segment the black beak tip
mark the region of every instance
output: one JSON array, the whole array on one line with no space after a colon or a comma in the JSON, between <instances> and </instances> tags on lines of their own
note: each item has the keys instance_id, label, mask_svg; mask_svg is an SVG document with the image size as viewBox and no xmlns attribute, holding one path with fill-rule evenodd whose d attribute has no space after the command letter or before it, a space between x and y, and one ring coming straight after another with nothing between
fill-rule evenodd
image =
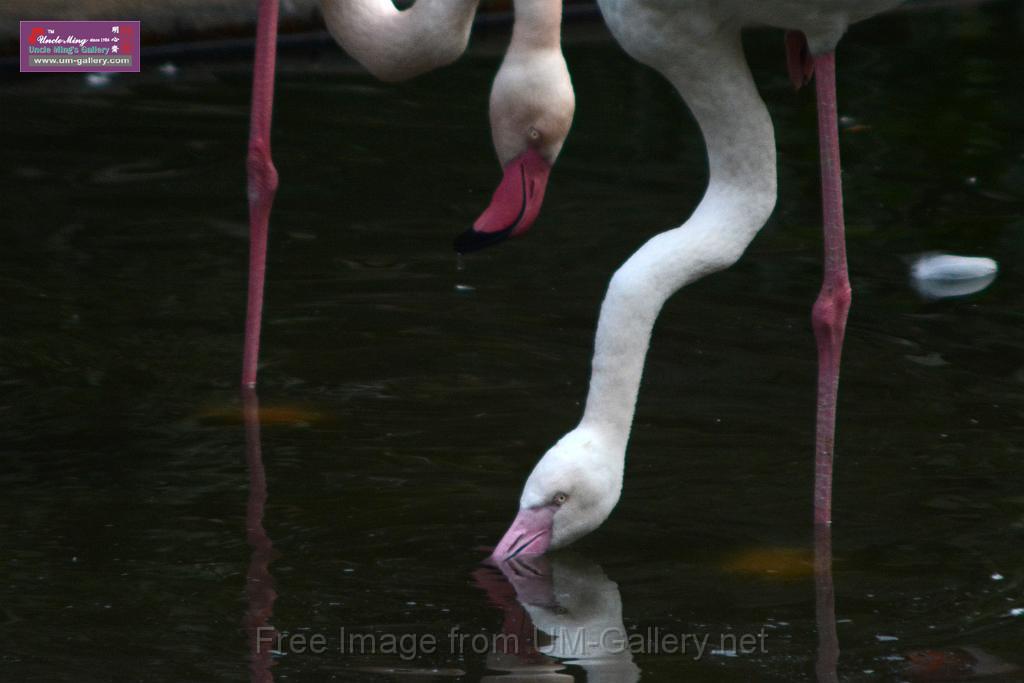
<instances>
[{"instance_id":1,"label":"black beak tip","mask_svg":"<svg viewBox=\"0 0 1024 683\"><path fill-rule=\"evenodd\" d=\"M471 253L499 243L507 239L512 232L512 228L496 232L490 233L478 232L471 227L456 237L453 243L455 251L461 254Z\"/></svg>"}]
</instances>

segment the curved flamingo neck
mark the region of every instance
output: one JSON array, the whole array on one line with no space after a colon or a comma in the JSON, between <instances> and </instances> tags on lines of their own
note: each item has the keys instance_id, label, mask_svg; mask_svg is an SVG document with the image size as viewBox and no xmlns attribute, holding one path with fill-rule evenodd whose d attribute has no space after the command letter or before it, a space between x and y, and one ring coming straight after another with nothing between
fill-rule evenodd
<instances>
[{"instance_id":1,"label":"curved flamingo neck","mask_svg":"<svg viewBox=\"0 0 1024 683\"><path fill-rule=\"evenodd\" d=\"M664 302L683 286L734 263L774 209L776 190L775 147L772 123L750 75L737 34L694 49L687 59L659 66L682 95L700 126L708 150L709 183L703 198L689 219L680 227L661 233L644 244L613 276L601 308L589 392L581 425L602 433L611 446L624 455L634 415L636 401L652 329ZM716 64L713 80L706 76L707 63Z\"/></svg>"},{"instance_id":2,"label":"curved flamingo neck","mask_svg":"<svg viewBox=\"0 0 1024 683\"><path fill-rule=\"evenodd\" d=\"M467 44L478 0L419 0L409 9L400 12L390 0L320 0L327 28L338 43L372 73L382 80L402 80L453 62L462 54Z\"/></svg>"}]
</instances>

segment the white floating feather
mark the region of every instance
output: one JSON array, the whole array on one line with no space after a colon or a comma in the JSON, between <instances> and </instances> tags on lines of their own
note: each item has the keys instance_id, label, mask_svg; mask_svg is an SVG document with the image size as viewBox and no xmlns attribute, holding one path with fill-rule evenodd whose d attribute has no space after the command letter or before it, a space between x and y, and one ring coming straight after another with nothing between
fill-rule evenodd
<instances>
[{"instance_id":1,"label":"white floating feather","mask_svg":"<svg viewBox=\"0 0 1024 683\"><path fill-rule=\"evenodd\" d=\"M998 265L993 259L985 257L973 257L936 253L930 253L921 256L914 261L911 267L911 282L920 295L930 299L937 299L964 296L978 292L989 286L994 280L998 272Z\"/></svg>"}]
</instances>

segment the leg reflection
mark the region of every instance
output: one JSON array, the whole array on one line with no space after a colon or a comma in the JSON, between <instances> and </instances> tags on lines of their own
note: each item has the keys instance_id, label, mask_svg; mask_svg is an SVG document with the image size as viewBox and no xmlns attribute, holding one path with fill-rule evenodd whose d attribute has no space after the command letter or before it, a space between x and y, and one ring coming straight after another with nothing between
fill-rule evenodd
<instances>
[{"instance_id":1,"label":"leg reflection","mask_svg":"<svg viewBox=\"0 0 1024 683\"><path fill-rule=\"evenodd\" d=\"M264 511L267 495L265 472L262 459L258 396L253 388L243 388L242 392L247 466L249 477L249 495L246 512L246 537L252 553L247 573L246 591L248 602L248 609L243 622L246 634L250 644L250 676L252 681L261 683L273 681L271 668L274 664L271 653L277 641L277 632L268 622L272 614L276 594L269 568L273 550L272 543L263 526Z\"/></svg>"},{"instance_id":2,"label":"leg reflection","mask_svg":"<svg viewBox=\"0 0 1024 683\"><path fill-rule=\"evenodd\" d=\"M834 586L832 572L831 525L815 525L815 535L814 572L816 608L816 622L818 634L818 656L816 666L816 675L818 683L829 683L838 682L837 669L839 653L835 608Z\"/></svg>"}]
</instances>

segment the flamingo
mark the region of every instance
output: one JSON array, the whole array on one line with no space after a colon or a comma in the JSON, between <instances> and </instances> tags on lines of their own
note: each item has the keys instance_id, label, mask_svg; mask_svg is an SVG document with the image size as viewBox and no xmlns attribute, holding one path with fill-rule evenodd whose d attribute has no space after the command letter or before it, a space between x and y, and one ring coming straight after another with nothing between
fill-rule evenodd
<instances>
[{"instance_id":1,"label":"flamingo","mask_svg":"<svg viewBox=\"0 0 1024 683\"><path fill-rule=\"evenodd\" d=\"M835 47L850 24L899 5L896 0L598 0L612 35L632 57L660 72L672 83L696 118L707 148L710 177L704 196L687 221L648 240L614 273L600 308L588 395L580 423L542 456L525 483L517 516L490 556L496 562L566 546L603 524L620 498L627 445L652 327L665 301L685 285L735 263L770 216L776 201L776 151L772 122L753 81L742 48L740 30L751 23L784 28L790 77L796 87L816 81L824 234L823 286L811 312L818 358L813 517L816 527L830 526L836 402L842 346L851 293L846 263L835 87ZM562 8L560 0L516 0L513 38L493 86L490 106L493 139L505 172L488 208L455 246L467 251L526 231L539 209L545 182L571 124L573 102L569 78L557 39ZM330 33L373 73L385 79L404 78L452 61L464 50L477 0L419 0L409 11L397 12L390 0L322 0ZM255 67L249 161L251 246L249 302L243 384L254 385L267 218L276 183L268 145L277 0L261 0Z\"/></svg>"},{"instance_id":2,"label":"flamingo","mask_svg":"<svg viewBox=\"0 0 1024 683\"><path fill-rule=\"evenodd\" d=\"M643 367L653 325L665 301L685 285L735 263L772 213L776 200L776 152L772 122L753 81L742 48L740 32L745 25L762 24L786 29L786 47L790 76L796 87L815 80L817 102L824 232L824 274L822 287L811 313L817 346L818 368L813 518L816 527L830 526L836 403L841 352L851 295L845 251L835 84L835 47L850 24L896 6L899 0L598 0L603 14L615 38L631 56L660 72L672 83L696 118L708 150L709 184L696 209L681 226L656 235L635 252L613 275L600 310L589 389L581 422L545 453L526 480L517 516L490 556L500 563L521 554L538 554L569 544L598 527L609 516L621 493L625 456Z\"/></svg>"},{"instance_id":3,"label":"flamingo","mask_svg":"<svg viewBox=\"0 0 1024 683\"><path fill-rule=\"evenodd\" d=\"M574 93L560 43L561 3L548 0L516 0L514 30L506 55L493 83L489 103L493 144L504 174L488 206L471 227L455 239L455 248L463 254L527 232L539 213L550 171L568 134L575 108ZM456 60L466 48L478 0L426 0L400 12L390 0L320 0L328 31L348 52L378 78L388 81L407 79ZM278 10L278 0L260 0L254 68L247 164L250 240L248 299L242 374L242 388L256 386L269 216L279 180L272 161L270 139Z\"/></svg>"},{"instance_id":4,"label":"flamingo","mask_svg":"<svg viewBox=\"0 0 1024 683\"><path fill-rule=\"evenodd\" d=\"M598 527L609 516L621 493L625 455L651 329L665 301L685 285L736 262L773 211L776 200L776 151L771 120L754 84L742 50L740 31L745 25L762 24L784 28L790 76L797 87L815 79L818 110L825 254L823 286L811 312L818 353L814 502L815 525L830 525L836 403L841 352L851 295L845 252L835 87L835 47L850 24L900 4L897 0L767 0L759 3L740 0L599 0L603 15L615 38L631 56L660 72L673 84L695 116L707 146L710 172L707 190L691 216L680 226L657 235L639 249L614 273L601 307L588 394L581 422L540 459L524 485L519 512L491 556L500 562L521 554L539 554L568 544Z\"/></svg>"}]
</instances>

